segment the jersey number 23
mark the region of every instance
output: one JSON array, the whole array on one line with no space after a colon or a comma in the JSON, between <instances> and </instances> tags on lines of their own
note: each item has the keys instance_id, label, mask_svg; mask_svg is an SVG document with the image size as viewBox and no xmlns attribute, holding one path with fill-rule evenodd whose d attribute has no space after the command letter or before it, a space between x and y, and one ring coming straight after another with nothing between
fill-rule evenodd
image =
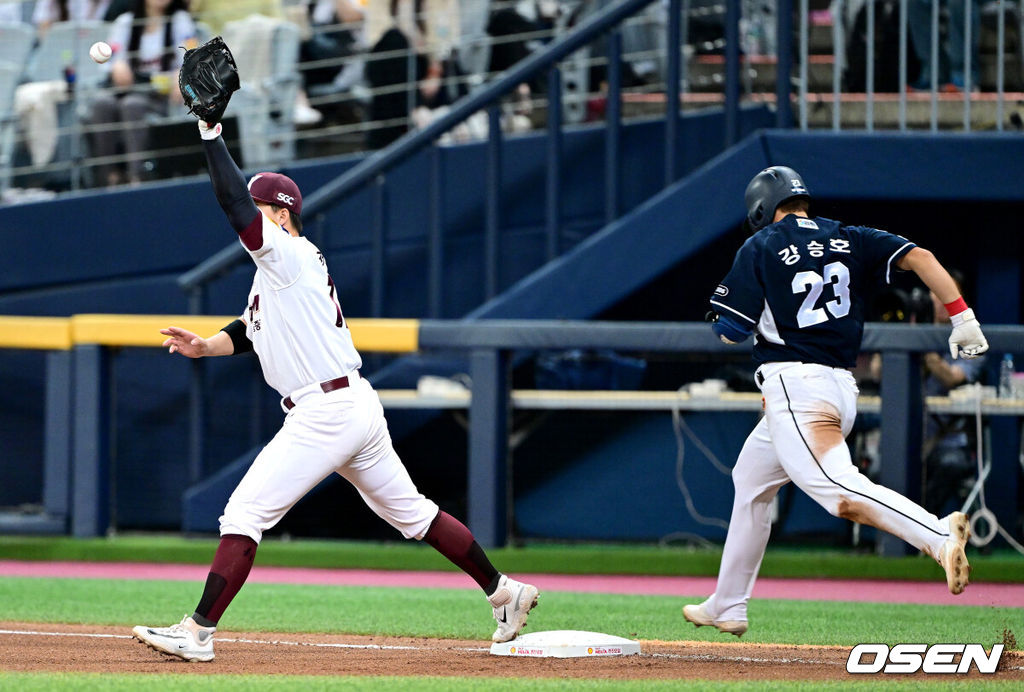
<instances>
[{"instance_id":1,"label":"jersey number 23","mask_svg":"<svg viewBox=\"0 0 1024 692\"><path fill-rule=\"evenodd\" d=\"M815 271L802 271L795 274L791 284L794 295L807 294L797 311L797 321L800 329L816 325L828 320L830 314L837 319L847 315L851 308L849 287L850 279L849 269L841 262L827 263L823 268L823 276ZM834 299L827 301L822 309L814 307L821 296L826 285L830 287Z\"/></svg>"}]
</instances>

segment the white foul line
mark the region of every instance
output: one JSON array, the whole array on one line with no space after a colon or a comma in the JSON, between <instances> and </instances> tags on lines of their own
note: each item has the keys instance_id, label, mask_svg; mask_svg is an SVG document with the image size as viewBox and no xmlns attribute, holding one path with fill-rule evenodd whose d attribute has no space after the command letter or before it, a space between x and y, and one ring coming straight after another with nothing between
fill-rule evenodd
<instances>
[{"instance_id":1,"label":"white foul line","mask_svg":"<svg viewBox=\"0 0 1024 692\"><path fill-rule=\"evenodd\" d=\"M404 650L419 651L435 648L430 647L366 644L357 644L301 642L220 637L215 637L213 641L218 642L258 644L292 646L305 646L327 648L365 649L382 650ZM120 639L134 639L133 635L93 633L53 632L10 630L0 630L0 634L69 637L113 638ZM490 650L486 648L466 647L448 647L452 649L473 652L485 652Z\"/></svg>"},{"instance_id":2,"label":"white foul line","mask_svg":"<svg viewBox=\"0 0 1024 692\"><path fill-rule=\"evenodd\" d=\"M58 632L24 631L16 630L0 630L0 634L23 635L53 636L64 637L81 637L104 638L110 638L129 639L134 638L130 635L105 634L99 633L80 633Z\"/></svg>"},{"instance_id":3,"label":"white foul line","mask_svg":"<svg viewBox=\"0 0 1024 692\"><path fill-rule=\"evenodd\" d=\"M665 658L710 662L779 663L788 663L826 665L845 665L846 662L796 658L767 658L740 656L729 656L706 654L692 654L640 653L640 657ZM328 648L383 650L399 650L420 651L434 649L435 647L401 646L393 645L326 643L215 637L214 641L220 642ZM0 629L0 634L41 636L134 639L132 635L92 633L50 632L36 631L6 630ZM467 647L448 647L449 650L472 652L489 652L489 648ZM1024 670L1024 666L1012 666L1009 670Z\"/></svg>"}]
</instances>

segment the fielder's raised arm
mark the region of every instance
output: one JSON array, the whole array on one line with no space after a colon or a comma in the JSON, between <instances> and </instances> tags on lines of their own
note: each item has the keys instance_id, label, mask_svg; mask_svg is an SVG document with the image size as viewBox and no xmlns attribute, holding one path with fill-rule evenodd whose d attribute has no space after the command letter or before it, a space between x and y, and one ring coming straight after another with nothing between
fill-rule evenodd
<instances>
[{"instance_id":1,"label":"fielder's raised arm","mask_svg":"<svg viewBox=\"0 0 1024 692\"><path fill-rule=\"evenodd\" d=\"M200 135L203 141L211 179L216 197L235 231L241 235L260 214L247 187L245 177L232 158L221 136L223 127L220 122L234 91L239 88L237 69L231 52L218 36L197 48L186 51L179 77L179 87L189 112L197 116Z\"/></svg>"}]
</instances>

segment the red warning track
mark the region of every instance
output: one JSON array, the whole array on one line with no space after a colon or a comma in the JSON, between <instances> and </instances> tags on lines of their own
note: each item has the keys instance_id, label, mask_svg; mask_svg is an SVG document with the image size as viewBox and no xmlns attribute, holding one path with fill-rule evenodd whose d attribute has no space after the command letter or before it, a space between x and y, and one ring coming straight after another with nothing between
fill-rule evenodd
<instances>
[{"instance_id":1,"label":"red warning track","mask_svg":"<svg viewBox=\"0 0 1024 692\"><path fill-rule=\"evenodd\" d=\"M758 580L754 593L754 598L1013 607L1024 607L1024 584L973 583L959 596L950 595L937 567L935 582L916 582L881 580L796 579L763 578ZM253 566L248 582L304 584L469 589L477 588L466 576L459 572L297 568ZM0 576L189 581L205 582L209 566L197 565L110 562L102 563L76 562L51 562L0 560ZM534 584L543 591L566 591L648 595L705 596L714 592L715 580L709 577L676 577L654 576L523 574L517 572L516 577Z\"/></svg>"}]
</instances>

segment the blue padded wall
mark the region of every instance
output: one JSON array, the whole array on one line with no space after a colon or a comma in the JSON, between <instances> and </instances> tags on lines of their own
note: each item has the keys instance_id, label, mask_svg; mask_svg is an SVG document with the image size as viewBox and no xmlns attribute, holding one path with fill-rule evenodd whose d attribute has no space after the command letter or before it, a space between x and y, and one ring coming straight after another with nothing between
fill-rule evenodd
<instances>
[{"instance_id":1,"label":"blue padded wall","mask_svg":"<svg viewBox=\"0 0 1024 692\"><path fill-rule=\"evenodd\" d=\"M444 180L442 207L446 221L443 317L481 316L589 318L610 311L688 262L709 265L731 256L741 214L742 190L753 171L769 163L787 163L801 170L817 198L864 205L910 199L933 205L984 200L993 209L962 236L977 249L978 314L987 323L1021 321L1021 245L1011 227L1020 216L1024 138L995 134L931 136L762 132L715 158L721 124L708 114L686 120L681 170L698 172L661 194L660 122L630 124L624 132L623 201L628 216L602 230L603 135L598 128L567 133L564 235L571 251L551 266L539 268L543 252L543 136L533 135L506 141L504 181L501 296L481 308L483 192L478 182L486 151L482 143L440 149ZM188 304L175 282L179 274L234 240L205 179L195 179L125 191L74 195L59 201L3 208L0 221L0 311L4 314L66 315L81 312L180 313ZM117 417L115 483L120 489L115 514L121 528L177 528L179 521L187 427L184 410L189 364L153 350L125 349L113 356ZM559 535L580 537L590 530L554 517L548 500L561 496L560 511L588 517L590 496L573 491L569 481L583 474L613 488L635 470L621 463L621 448L632 447L665 487L666 518L679 515L679 500L662 465L675 454L672 440L638 422L636 430L623 430L602 449L559 457L537 449L536 463L560 469L550 484L522 485L516 510L525 535L544 535L543 525L558 527ZM391 176L384 316L424 316L429 155L420 154ZM0 505L38 502L41 450L42 371L36 354L0 352L0 387L7 392L30 392L20 399L5 397L0 412L0 477L6 478ZM210 363L213 390L205 471L211 474L271 435L281 420L273 393L261 383L250 360ZM348 316L369 314L368 247L372 213L369 191L349 198L321 219L306 219L307 234L324 249ZM423 416L407 426L396 412L391 427L416 431L431 444L410 444L401 450L415 477L432 473L440 460L454 479L464 472L464 439L439 444L422 426ZM252 272L246 265L214 283L206 310L229 315L241 309ZM296 165L286 170L307 193L357 163L355 158ZM700 306L706 298L705 288L672 286L679 294L659 292L662 301ZM771 122L766 110L745 113L746 132ZM621 496L623 517L644 499L641 491ZM975 241L983 229L996 229L994 243ZM643 528L623 530L622 537L649 537ZM345 506L336 511L363 515L365 508ZM732 429L738 440L748 426L744 420ZM458 505L460 498L438 498L446 506Z\"/></svg>"}]
</instances>

